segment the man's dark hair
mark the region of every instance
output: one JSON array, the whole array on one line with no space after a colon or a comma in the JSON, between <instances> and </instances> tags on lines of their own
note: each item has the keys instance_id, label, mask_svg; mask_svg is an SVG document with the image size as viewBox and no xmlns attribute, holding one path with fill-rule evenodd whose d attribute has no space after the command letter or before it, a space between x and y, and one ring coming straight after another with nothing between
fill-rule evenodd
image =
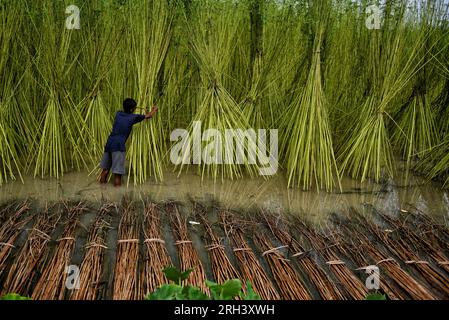
<instances>
[{"instance_id":1,"label":"man's dark hair","mask_svg":"<svg viewBox=\"0 0 449 320\"><path fill-rule=\"evenodd\" d=\"M123 110L127 113L132 113L136 107L137 106L137 102L134 99L130 98L126 98L123 102Z\"/></svg>"}]
</instances>

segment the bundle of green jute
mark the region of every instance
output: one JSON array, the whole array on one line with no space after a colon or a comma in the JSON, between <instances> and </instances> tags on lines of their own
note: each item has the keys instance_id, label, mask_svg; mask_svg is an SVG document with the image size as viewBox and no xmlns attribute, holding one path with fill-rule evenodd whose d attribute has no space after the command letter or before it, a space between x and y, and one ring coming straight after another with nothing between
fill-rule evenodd
<instances>
[{"instance_id":1,"label":"bundle of green jute","mask_svg":"<svg viewBox=\"0 0 449 320\"><path fill-rule=\"evenodd\" d=\"M164 62L171 39L174 14L172 2L165 1L145 1L134 5L130 5L128 9L129 18L131 22L130 39L130 46L132 50L131 59L132 69L136 76L136 95L143 108L149 108L149 104L155 103L159 94L157 84L158 75ZM144 182L151 176L157 181L163 180L163 167L166 148L161 117L164 117L164 111L162 107L159 116L153 119L148 123L135 128L132 136L128 154L129 158L129 169L128 184L132 178L135 184ZM146 110L140 109L142 113Z\"/></svg>"},{"instance_id":2,"label":"bundle of green jute","mask_svg":"<svg viewBox=\"0 0 449 320\"><path fill-rule=\"evenodd\" d=\"M200 71L201 81L201 87L198 91L200 103L188 129L189 136L184 140L182 149L179 155L179 175L189 162L197 166L197 170L201 177L210 176L215 182L218 178L222 180L226 178L232 179L242 177L244 173L251 175L256 174L257 164L246 155L257 153L257 147L255 139L248 138L242 133L250 127L239 106L224 85L226 78L231 66L231 59L234 55L236 49L235 41L238 36L239 26L243 18L241 9L239 5L229 6L227 2L205 1L204 5L197 4L191 8L190 19L185 22L190 35L191 52ZM225 140L227 129L239 129L241 134L238 133L232 136L233 141ZM209 133L208 129L214 129L220 134L209 137L205 137L198 129ZM200 134L201 143L196 147L190 148L194 143L194 136ZM240 151L240 158L234 157Z\"/></svg>"}]
</instances>

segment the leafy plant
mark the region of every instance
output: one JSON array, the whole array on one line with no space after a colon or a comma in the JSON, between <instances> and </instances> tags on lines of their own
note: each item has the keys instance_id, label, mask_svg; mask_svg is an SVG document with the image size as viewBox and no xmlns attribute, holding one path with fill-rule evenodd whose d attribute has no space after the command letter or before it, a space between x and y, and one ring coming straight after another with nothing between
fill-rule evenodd
<instances>
[{"instance_id":1,"label":"leafy plant","mask_svg":"<svg viewBox=\"0 0 449 320\"><path fill-rule=\"evenodd\" d=\"M246 294L245 294L241 292L240 293L239 295L242 300L261 300L260 296L255 292L249 280L247 280L246 283Z\"/></svg>"},{"instance_id":2,"label":"leafy plant","mask_svg":"<svg viewBox=\"0 0 449 320\"><path fill-rule=\"evenodd\" d=\"M193 269L189 269L183 272L179 271L179 270L172 266L171 266L164 268L163 271L167 279L176 283L180 286L182 281L187 279L192 271L193 271Z\"/></svg>"},{"instance_id":3,"label":"leafy plant","mask_svg":"<svg viewBox=\"0 0 449 320\"><path fill-rule=\"evenodd\" d=\"M236 296L238 296L241 290L241 283L239 279L233 279L227 281L221 285L211 281L206 280L206 283L210 290L212 299L214 300L231 300Z\"/></svg>"},{"instance_id":4,"label":"leafy plant","mask_svg":"<svg viewBox=\"0 0 449 320\"><path fill-rule=\"evenodd\" d=\"M227 281L222 284L218 284L212 281L205 280L210 292L210 296L203 292L198 287L189 285L185 286L181 285L182 281L187 279L190 274L193 270L180 271L172 266L170 266L163 269L166 278L175 283L165 284L162 285L152 293L148 294L145 298L147 300L232 300L238 297L243 300L260 300L260 296L254 291L249 281L246 282L246 293L243 292L242 287L242 282L238 279L232 279Z\"/></svg>"},{"instance_id":5,"label":"leafy plant","mask_svg":"<svg viewBox=\"0 0 449 320\"><path fill-rule=\"evenodd\" d=\"M9 293L2 296L1 295L0 300L31 300L31 298L24 296L22 296L16 293Z\"/></svg>"}]
</instances>

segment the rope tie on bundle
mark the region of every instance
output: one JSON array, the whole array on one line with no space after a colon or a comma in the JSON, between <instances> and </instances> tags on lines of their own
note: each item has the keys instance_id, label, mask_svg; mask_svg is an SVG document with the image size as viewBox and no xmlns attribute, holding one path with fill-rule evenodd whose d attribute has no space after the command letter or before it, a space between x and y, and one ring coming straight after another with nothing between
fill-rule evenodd
<instances>
[{"instance_id":1,"label":"rope tie on bundle","mask_svg":"<svg viewBox=\"0 0 449 320\"><path fill-rule=\"evenodd\" d=\"M307 251L294 253L292 256L292 257L303 258L309 256L311 254L312 250L309 250Z\"/></svg>"},{"instance_id":2,"label":"rope tie on bundle","mask_svg":"<svg viewBox=\"0 0 449 320\"><path fill-rule=\"evenodd\" d=\"M163 244L165 244L165 241L163 239L157 238L148 238L144 240L144 243L155 242Z\"/></svg>"},{"instance_id":3,"label":"rope tie on bundle","mask_svg":"<svg viewBox=\"0 0 449 320\"><path fill-rule=\"evenodd\" d=\"M64 238L60 238L56 240L58 242L66 240L75 241L75 238L73 237L62 237Z\"/></svg>"},{"instance_id":4,"label":"rope tie on bundle","mask_svg":"<svg viewBox=\"0 0 449 320\"><path fill-rule=\"evenodd\" d=\"M305 255L307 253L305 252L298 252L294 254L293 253L292 257L298 257L302 255Z\"/></svg>"},{"instance_id":5,"label":"rope tie on bundle","mask_svg":"<svg viewBox=\"0 0 449 320\"><path fill-rule=\"evenodd\" d=\"M289 246L287 245L282 245L284 246L280 246L278 247L272 248L263 252L262 255L263 256L265 256L267 254L273 253L281 249L286 248Z\"/></svg>"},{"instance_id":6,"label":"rope tie on bundle","mask_svg":"<svg viewBox=\"0 0 449 320\"><path fill-rule=\"evenodd\" d=\"M108 249L108 247L102 244L96 243L97 242L92 242L88 244L86 244L85 248L88 249L94 247L100 247L106 249Z\"/></svg>"},{"instance_id":7,"label":"rope tie on bundle","mask_svg":"<svg viewBox=\"0 0 449 320\"><path fill-rule=\"evenodd\" d=\"M377 262L376 265L386 262L393 262L397 263L397 261L395 259L391 258L386 258L388 259L384 259Z\"/></svg>"},{"instance_id":8,"label":"rope tie on bundle","mask_svg":"<svg viewBox=\"0 0 449 320\"><path fill-rule=\"evenodd\" d=\"M327 261L326 264L331 265L345 265L345 262L341 260L329 260L331 261Z\"/></svg>"},{"instance_id":9,"label":"rope tie on bundle","mask_svg":"<svg viewBox=\"0 0 449 320\"><path fill-rule=\"evenodd\" d=\"M39 235L46 240L51 240L51 237L47 234L40 230L35 228L30 228L32 229L26 229L26 231L34 231L38 233L38 235Z\"/></svg>"},{"instance_id":10,"label":"rope tie on bundle","mask_svg":"<svg viewBox=\"0 0 449 320\"><path fill-rule=\"evenodd\" d=\"M428 261L420 260L409 260L404 262L407 264L429 264L429 262Z\"/></svg>"},{"instance_id":11,"label":"rope tie on bundle","mask_svg":"<svg viewBox=\"0 0 449 320\"><path fill-rule=\"evenodd\" d=\"M186 244L192 243L192 241L188 240L179 240L181 241L177 241L176 240L175 245Z\"/></svg>"},{"instance_id":12,"label":"rope tie on bundle","mask_svg":"<svg viewBox=\"0 0 449 320\"><path fill-rule=\"evenodd\" d=\"M278 247L272 248L263 252L262 255L263 256L267 255L268 254L276 254L278 250L289 247L287 246L289 245L283 245ZM289 262L290 260L279 255L279 254L274 256L275 259Z\"/></svg>"},{"instance_id":13,"label":"rope tie on bundle","mask_svg":"<svg viewBox=\"0 0 449 320\"><path fill-rule=\"evenodd\" d=\"M118 240L118 242L119 244L124 243L138 243L139 241L139 239L121 239L123 240Z\"/></svg>"},{"instance_id":14,"label":"rope tie on bundle","mask_svg":"<svg viewBox=\"0 0 449 320\"><path fill-rule=\"evenodd\" d=\"M360 267L353 270L359 271L360 270L365 270L370 269L374 266L369 265L369 266Z\"/></svg>"},{"instance_id":15,"label":"rope tie on bundle","mask_svg":"<svg viewBox=\"0 0 449 320\"><path fill-rule=\"evenodd\" d=\"M218 249L218 248L222 249L226 248L224 246L218 243L214 244L213 244L205 246L206 250L209 251L214 249Z\"/></svg>"}]
</instances>

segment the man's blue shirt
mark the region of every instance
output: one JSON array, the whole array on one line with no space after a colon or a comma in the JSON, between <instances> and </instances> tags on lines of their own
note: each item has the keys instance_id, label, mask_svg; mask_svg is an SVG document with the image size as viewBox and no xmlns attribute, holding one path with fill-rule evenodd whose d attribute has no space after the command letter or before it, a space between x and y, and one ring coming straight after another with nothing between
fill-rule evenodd
<instances>
[{"instance_id":1,"label":"man's blue shirt","mask_svg":"<svg viewBox=\"0 0 449 320\"><path fill-rule=\"evenodd\" d=\"M120 151L125 152L126 149L125 144L127 139L131 132L133 125L145 119L145 115L135 114L131 114L120 111L116 113L116 114L111 134L109 136L105 148L105 152L113 152Z\"/></svg>"}]
</instances>

